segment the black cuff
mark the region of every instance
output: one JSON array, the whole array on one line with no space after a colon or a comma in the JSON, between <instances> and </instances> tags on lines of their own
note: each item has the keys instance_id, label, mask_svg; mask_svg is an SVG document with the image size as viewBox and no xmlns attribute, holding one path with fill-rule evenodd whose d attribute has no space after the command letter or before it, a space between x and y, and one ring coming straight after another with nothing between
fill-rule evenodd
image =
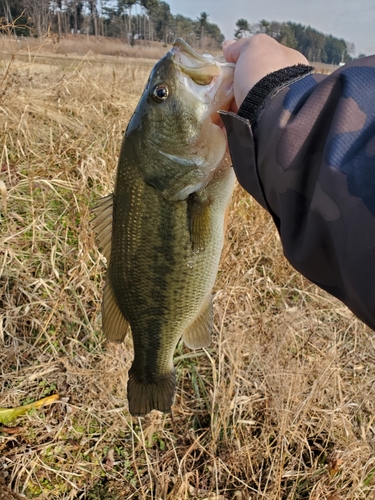
<instances>
[{"instance_id":1,"label":"black cuff","mask_svg":"<svg viewBox=\"0 0 375 500\"><path fill-rule=\"evenodd\" d=\"M264 108L266 101L272 97L282 88L310 73L315 68L302 64L298 64L298 65L287 67L271 73L267 75L254 85L239 108L238 115L249 120L253 127L257 120L262 109Z\"/></svg>"}]
</instances>

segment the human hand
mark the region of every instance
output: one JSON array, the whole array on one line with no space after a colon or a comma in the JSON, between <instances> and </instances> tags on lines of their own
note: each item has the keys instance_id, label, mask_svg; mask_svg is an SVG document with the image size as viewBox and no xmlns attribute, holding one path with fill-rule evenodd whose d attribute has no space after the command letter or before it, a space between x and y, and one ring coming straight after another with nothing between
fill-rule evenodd
<instances>
[{"instance_id":1,"label":"human hand","mask_svg":"<svg viewBox=\"0 0 375 500\"><path fill-rule=\"evenodd\" d=\"M237 40L238 41L231 40L224 42L222 49L224 56L228 62L236 62L234 77L234 101L232 105L232 111L237 112L243 101L252 87L265 76L270 73L286 67L301 64L309 65L306 58L299 52L293 49L283 46L274 39L264 34L257 34L250 38Z\"/></svg>"}]
</instances>

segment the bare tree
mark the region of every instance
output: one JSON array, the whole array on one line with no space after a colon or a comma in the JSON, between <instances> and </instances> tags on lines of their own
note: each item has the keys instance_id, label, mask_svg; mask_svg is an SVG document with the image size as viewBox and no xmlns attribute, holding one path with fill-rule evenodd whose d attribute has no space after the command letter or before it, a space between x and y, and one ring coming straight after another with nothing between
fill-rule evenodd
<instances>
[{"instance_id":1,"label":"bare tree","mask_svg":"<svg viewBox=\"0 0 375 500\"><path fill-rule=\"evenodd\" d=\"M154 31L153 27L152 18L153 13L157 11L159 6L159 0L141 0L141 5L145 8L147 15L149 24L148 35L148 39L149 41L153 41L153 37Z\"/></svg>"},{"instance_id":2,"label":"bare tree","mask_svg":"<svg viewBox=\"0 0 375 500\"><path fill-rule=\"evenodd\" d=\"M118 0L118 4L119 10L122 10L124 14L125 21L125 25L127 32L127 38L129 41L129 34L131 37L131 43L133 43L133 39L132 18L132 6L139 2L137 1L139 0ZM126 26L126 18L128 21L128 26ZM128 11L127 18L126 16L126 12Z\"/></svg>"},{"instance_id":3,"label":"bare tree","mask_svg":"<svg viewBox=\"0 0 375 500\"><path fill-rule=\"evenodd\" d=\"M93 31L96 38L98 37L98 21L97 4L96 0L88 0L90 11L90 13L92 21Z\"/></svg>"},{"instance_id":4,"label":"bare tree","mask_svg":"<svg viewBox=\"0 0 375 500\"><path fill-rule=\"evenodd\" d=\"M33 19L33 23L38 37L42 37L44 33L48 31L48 28L51 21L51 11L49 7L49 0L25 0L24 5L26 13Z\"/></svg>"}]
</instances>

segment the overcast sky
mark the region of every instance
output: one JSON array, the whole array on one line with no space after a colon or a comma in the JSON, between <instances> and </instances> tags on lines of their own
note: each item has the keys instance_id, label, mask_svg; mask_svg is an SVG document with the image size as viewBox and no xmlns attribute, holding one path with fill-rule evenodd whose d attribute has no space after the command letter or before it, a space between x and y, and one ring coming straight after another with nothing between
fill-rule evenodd
<instances>
[{"instance_id":1,"label":"overcast sky","mask_svg":"<svg viewBox=\"0 0 375 500\"><path fill-rule=\"evenodd\" d=\"M375 0L282 0L166 0L170 6L172 15L180 14L193 19L197 18L201 12L207 12L209 16L208 21L218 25L227 39L233 38L236 21L240 18L244 18L251 24L263 19L283 22L290 21L310 26L327 35L331 34L336 37L354 43L357 55L364 52L366 55L375 54Z\"/></svg>"}]
</instances>

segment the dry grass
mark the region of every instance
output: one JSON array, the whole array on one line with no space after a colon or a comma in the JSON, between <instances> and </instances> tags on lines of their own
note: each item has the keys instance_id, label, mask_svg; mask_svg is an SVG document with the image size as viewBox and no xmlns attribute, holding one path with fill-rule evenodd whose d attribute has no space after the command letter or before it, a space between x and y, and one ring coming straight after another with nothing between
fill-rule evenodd
<instances>
[{"instance_id":1,"label":"dry grass","mask_svg":"<svg viewBox=\"0 0 375 500\"><path fill-rule=\"evenodd\" d=\"M94 244L89 222L91 205L111 190L121 138L150 70L140 64L71 59L66 63L49 58L49 64L17 56L3 60L0 79L1 179L7 186L7 207L0 205L0 406L17 406L57 392L62 397L59 403L23 417L0 431L0 474L14 492L37 499L180 499L355 500L375 497L374 410L375 334L352 316L345 307L294 273L283 258L275 229L268 215L238 187L232 206L227 240L215 289L215 330L211 348L192 352L179 344L175 359L178 375L178 387L172 417L154 412L143 419L131 419L126 407L126 379L132 356L130 339L120 346L105 345L101 330L100 305L104 271L103 259Z\"/></svg>"},{"instance_id":2,"label":"dry grass","mask_svg":"<svg viewBox=\"0 0 375 500\"><path fill-rule=\"evenodd\" d=\"M57 34L48 34L43 39L16 37L5 35L0 35L0 49L2 53L16 53L19 59L22 53L42 55L50 54L68 56L76 55L83 56L104 56L127 57L150 59L156 60L163 56L170 47L163 43L155 41L151 42L145 41L138 41L132 46L120 38L102 37L98 37L83 35L68 35L63 37L59 40Z\"/></svg>"},{"instance_id":3,"label":"dry grass","mask_svg":"<svg viewBox=\"0 0 375 500\"><path fill-rule=\"evenodd\" d=\"M311 62L311 65L314 66L315 70L315 72L325 74L327 75L330 74L338 68L339 66L331 64L329 64L318 62Z\"/></svg>"}]
</instances>

